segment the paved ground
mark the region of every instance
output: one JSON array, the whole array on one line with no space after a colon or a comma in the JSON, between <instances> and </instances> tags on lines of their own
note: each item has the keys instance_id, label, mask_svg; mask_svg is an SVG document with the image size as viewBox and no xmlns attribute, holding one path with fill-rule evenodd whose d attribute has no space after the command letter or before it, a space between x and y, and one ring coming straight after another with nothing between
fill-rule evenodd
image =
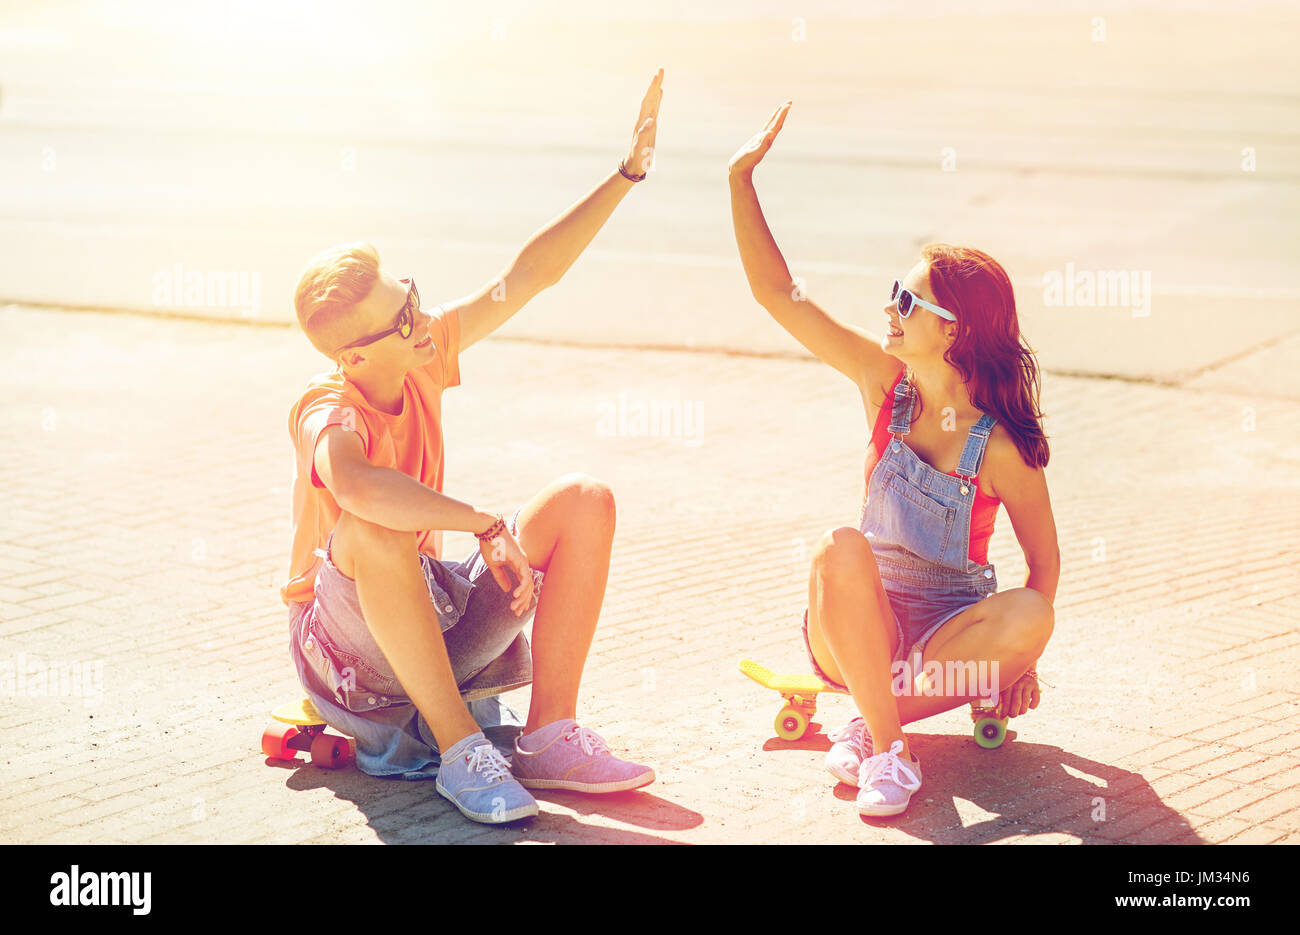
<instances>
[{"instance_id":1,"label":"paved ground","mask_svg":"<svg viewBox=\"0 0 1300 935\"><path fill-rule=\"evenodd\" d=\"M1300 485L1300 286L1293 257L1300 215L1296 11L1268 3L992 1L973 6L926 0L862 5L833 0L661 3L625 19L595 1L452 8L373 3L361 24L343 7L224 3L218 15L142 0L104 11L57 3L9 3L0 15L0 337L7 355L0 376L0 694L0 841L578 841L1295 842L1300 836L1298 489ZM320 247L364 235L436 300L466 293L494 274L526 238L613 167L648 76L667 70L657 164L565 280L464 359L464 385L446 396L449 493L504 510L568 470L609 481L620 503L614 567L584 698L584 719L659 768L651 790L597 801L554 795L526 829L486 830L453 815L431 787L266 763L256 746L270 706L297 693L277 591L287 560L290 468L286 410L320 360L285 323L297 270ZM772 738L773 698L734 671L742 655L796 668L809 550L821 531L857 518L866 428L852 388L799 351L746 295L729 223L723 166L777 103L796 106L758 181L765 209L795 273L835 315L875 327L887 285L930 239L980 245L1010 270L1025 331L1042 356L1053 456L1049 471L1064 560L1055 634L1041 671L1053 687L1003 750L975 750L961 710L919 725L915 745L927 768L924 795L900 821L867 824L819 768L826 732L794 745ZM1077 273L1140 286L1141 294L1053 298L1046 277ZM656 435L601 422L621 410L674 408L694 418ZM1005 514L990 549L1005 587L1024 572ZM191 296L176 284L195 272L206 280L232 272L248 294ZM87 307L179 312L192 320L88 312ZM847 698L824 701L825 726L848 717Z\"/></svg>"},{"instance_id":2,"label":"paved ground","mask_svg":"<svg viewBox=\"0 0 1300 935\"><path fill-rule=\"evenodd\" d=\"M584 470L613 485L620 515L610 586L582 700L583 719L657 767L661 780L649 790L601 799L547 795L541 816L522 829L487 829L462 820L429 786L269 763L257 749L268 708L299 693L287 655L285 615L275 591L287 563L290 457L284 417L298 387L320 364L302 337L286 328L0 307L0 483L8 496L0 522L0 665L8 698L0 711L0 840L7 842L890 842L1300 842L1300 720L1296 497L1300 494L1297 397L1048 374L1043 389L1054 451L1049 474L1064 558L1055 633L1040 670L1053 687L1000 751L977 750L961 710L918 724L914 736L927 784L905 817L883 823L860 820L847 793L820 770L825 731L794 745L773 738L774 699L735 671L741 655L801 668L796 622L804 601L809 546L824 529L856 519L866 427L852 388L838 375L813 362L700 353L575 348L490 339L463 358L464 385L445 396L450 494L504 510L564 471ZM683 406L698 417L678 434L607 433L599 415L620 405ZM990 551L1006 587L1024 570L1004 514ZM848 698L828 697L818 721L835 727L850 713ZM1280 360L1269 376L1295 388ZM451 538L452 554L469 550L465 537Z\"/></svg>"}]
</instances>

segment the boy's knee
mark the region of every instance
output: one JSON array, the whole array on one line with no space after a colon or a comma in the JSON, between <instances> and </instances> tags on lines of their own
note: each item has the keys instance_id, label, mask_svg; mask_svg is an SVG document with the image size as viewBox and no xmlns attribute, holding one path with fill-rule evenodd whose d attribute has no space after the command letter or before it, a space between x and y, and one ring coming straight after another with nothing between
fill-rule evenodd
<instances>
[{"instance_id":1,"label":"boy's knee","mask_svg":"<svg viewBox=\"0 0 1300 935\"><path fill-rule=\"evenodd\" d=\"M331 549L335 565L348 575L359 558L382 558L398 557L416 550L416 534L392 529L367 521L345 511L341 514L334 531Z\"/></svg>"},{"instance_id":2,"label":"boy's knee","mask_svg":"<svg viewBox=\"0 0 1300 935\"><path fill-rule=\"evenodd\" d=\"M587 523L595 521L603 525L613 526L616 514L615 498L611 488L603 482L583 473L572 473L563 476L562 481L570 507L565 511L571 516L582 516Z\"/></svg>"}]
</instances>

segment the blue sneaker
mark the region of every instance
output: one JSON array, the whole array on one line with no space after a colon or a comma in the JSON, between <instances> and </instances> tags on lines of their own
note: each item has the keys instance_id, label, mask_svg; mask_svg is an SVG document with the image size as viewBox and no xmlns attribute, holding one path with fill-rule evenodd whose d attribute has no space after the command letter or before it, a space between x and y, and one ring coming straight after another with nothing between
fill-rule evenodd
<instances>
[{"instance_id":1,"label":"blue sneaker","mask_svg":"<svg viewBox=\"0 0 1300 935\"><path fill-rule=\"evenodd\" d=\"M474 821L491 824L505 823L537 815L539 810L536 801L512 776L508 762L485 736L479 731L457 743L443 755L436 782L437 791L451 802L467 817Z\"/></svg>"},{"instance_id":2,"label":"blue sneaker","mask_svg":"<svg viewBox=\"0 0 1300 935\"><path fill-rule=\"evenodd\" d=\"M857 803L860 814L870 816L891 816L903 812L910 802L911 796L921 786L921 771L919 761L913 757L909 763L900 757L903 747L902 740L895 740L888 751L868 758L863 761L859 771L859 791Z\"/></svg>"},{"instance_id":3,"label":"blue sneaker","mask_svg":"<svg viewBox=\"0 0 1300 935\"><path fill-rule=\"evenodd\" d=\"M536 789L560 789L591 793L603 793L630 790L652 783L656 776L651 768L615 758L605 741L593 731L579 726L573 719L563 719L544 726L516 740L513 767L514 775L524 787Z\"/></svg>"}]
</instances>

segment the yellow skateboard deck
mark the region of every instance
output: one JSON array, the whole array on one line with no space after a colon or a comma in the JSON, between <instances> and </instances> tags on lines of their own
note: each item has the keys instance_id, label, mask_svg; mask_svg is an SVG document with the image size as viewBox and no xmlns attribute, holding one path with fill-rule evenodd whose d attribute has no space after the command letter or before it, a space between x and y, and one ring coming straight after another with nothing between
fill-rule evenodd
<instances>
[{"instance_id":1,"label":"yellow skateboard deck","mask_svg":"<svg viewBox=\"0 0 1300 935\"><path fill-rule=\"evenodd\" d=\"M817 711L817 695L826 692L846 694L843 690L831 686L812 673L799 674L777 673L751 660L742 659L738 666L742 673L765 688L778 692L785 701L785 705L777 715L774 725L778 737L790 741L798 740L808 732L810 719Z\"/></svg>"},{"instance_id":2,"label":"yellow skateboard deck","mask_svg":"<svg viewBox=\"0 0 1300 935\"><path fill-rule=\"evenodd\" d=\"M355 759L355 743L352 739L327 732L325 722L308 698L276 707L271 713L275 720L289 726L272 726L265 729L262 740L262 751L269 758L275 760L295 761L298 752L309 753L312 764L329 769L340 769Z\"/></svg>"},{"instance_id":3,"label":"yellow skateboard deck","mask_svg":"<svg viewBox=\"0 0 1300 935\"><path fill-rule=\"evenodd\" d=\"M785 704L775 719L774 726L777 736L788 741L798 741L808 732L810 720L817 710L817 695L823 693L848 694L843 690L829 685L816 675L809 673L799 674L777 673L754 661L742 659L738 666L742 673L765 688L776 691L783 697ZM1003 717L999 705L987 706L978 702L972 702L971 709L975 740L982 748L993 749L1002 744L1006 736L1007 718Z\"/></svg>"},{"instance_id":4,"label":"yellow skateboard deck","mask_svg":"<svg viewBox=\"0 0 1300 935\"><path fill-rule=\"evenodd\" d=\"M325 723L309 699L305 698L297 702L288 703L280 706L272 711L272 716L275 720L297 726L325 725Z\"/></svg>"}]
</instances>

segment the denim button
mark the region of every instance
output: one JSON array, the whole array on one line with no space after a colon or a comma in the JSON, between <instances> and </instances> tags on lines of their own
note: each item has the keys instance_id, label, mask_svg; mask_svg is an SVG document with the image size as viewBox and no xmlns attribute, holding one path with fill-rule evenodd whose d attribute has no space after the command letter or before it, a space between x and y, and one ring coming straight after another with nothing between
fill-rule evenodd
<instances>
[{"instance_id":1,"label":"denim button","mask_svg":"<svg viewBox=\"0 0 1300 935\"><path fill-rule=\"evenodd\" d=\"M376 704L376 698L372 695L367 697L367 704L372 706Z\"/></svg>"},{"instance_id":2,"label":"denim button","mask_svg":"<svg viewBox=\"0 0 1300 935\"><path fill-rule=\"evenodd\" d=\"M451 604L449 604L444 607L444 611L447 613L452 613L454 610L454 606Z\"/></svg>"},{"instance_id":3,"label":"denim button","mask_svg":"<svg viewBox=\"0 0 1300 935\"><path fill-rule=\"evenodd\" d=\"M309 638L304 642L304 647L307 649L311 649L314 647L314 643L313 639Z\"/></svg>"},{"instance_id":4,"label":"denim button","mask_svg":"<svg viewBox=\"0 0 1300 935\"><path fill-rule=\"evenodd\" d=\"M986 569L983 573L984 577L989 578L993 577L993 573L992 569Z\"/></svg>"},{"instance_id":5,"label":"denim button","mask_svg":"<svg viewBox=\"0 0 1300 935\"><path fill-rule=\"evenodd\" d=\"M894 442L891 449L895 452L899 452L901 449L900 443Z\"/></svg>"}]
</instances>

